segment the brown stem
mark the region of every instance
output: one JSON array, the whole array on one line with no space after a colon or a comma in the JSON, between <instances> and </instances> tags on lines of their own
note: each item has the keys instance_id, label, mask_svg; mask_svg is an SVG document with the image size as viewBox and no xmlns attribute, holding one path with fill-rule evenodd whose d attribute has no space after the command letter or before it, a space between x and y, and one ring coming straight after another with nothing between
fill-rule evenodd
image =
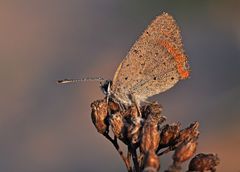
<instances>
[{"instance_id":1,"label":"brown stem","mask_svg":"<svg viewBox=\"0 0 240 172\"><path fill-rule=\"evenodd\" d=\"M135 170L135 172L140 172L140 167L139 166L138 159L135 146L128 146L128 150L129 148L131 155L132 153L132 159L134 164Z\"/></svg>"},{"instance_id":2,"label":"brown stem","mask_svg":"<svg viewBox=\"0 0 240 172\"><path fill-rule=\"evenodd\" d=\"M125 164L128 171L129 172L133 172L132 169L130 161L129 154L128 157L125 157L122 150L120 148L117 141L117 137L115 135L113 140L112 138L111 138L108 133L104 133L103 135L111 142L116 149L120 155Z\"/></svg>"},{"instance_id":3,"label":"brown stem","mask_svg":"<svg viewBox=\"0 0 240 172\"><path fill-rule=\"evenodd\" d=\"M156 154L159 156L160 156L169 152L172 151L172 148L168 147L170 148L168 148L165 150L159 153Z\"/></svg>"},{"instance_id":4,"label":"brown stem","mask_svg":"<svg viewBox=\"0 0 240 172\"><path fill-rule=\"evenodd\" d=\"M163 171L165 172L181 172L182 170L181 163L179 162L173 161L173 164L169 166L168 170Z\"/></svg>"},{"instance_id":5,"label":"brown stem","mask_svg":"<svg viewBox=\"0 0 240 172\"><path fill-rule=\"evenodd\" d=\"M131 165L131 153L128 148L127 157L127 161L130 167L132 168ZM132 169L131 170L132 172Z\"/></svg>"}]
</instances>

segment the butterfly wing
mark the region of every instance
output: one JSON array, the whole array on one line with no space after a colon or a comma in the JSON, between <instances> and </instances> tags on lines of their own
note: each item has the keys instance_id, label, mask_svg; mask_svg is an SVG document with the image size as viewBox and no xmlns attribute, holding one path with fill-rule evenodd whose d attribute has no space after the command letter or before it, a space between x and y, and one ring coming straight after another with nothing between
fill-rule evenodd
<instances>
[{"instance_id":1,"label":"butterfly wing","mask_svg":"<svg viewBox=\"0 0 240 172\"><path fill-rule=\"evenodd\" d=\"M186 66L187 62L187 58L184 52L179 28L176 23L172 16L164 12L161 16L156 17L139 38L132 47L127 55L123 60L119 66L114 76L111 88L112 93L117 99L123 103L127 104L131 104L130 96L134 96L136 100L141 101L145 100L146 98L165 91L175 85L180 79L186 79L189 75L189 70Z\"/></svg>"}]
</instances>

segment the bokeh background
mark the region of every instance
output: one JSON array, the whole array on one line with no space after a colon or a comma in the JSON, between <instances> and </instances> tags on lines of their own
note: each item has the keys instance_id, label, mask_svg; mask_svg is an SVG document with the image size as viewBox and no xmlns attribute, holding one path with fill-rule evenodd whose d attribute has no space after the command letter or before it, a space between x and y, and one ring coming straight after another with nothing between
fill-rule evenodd
<instances>
[{"instance_id":1,"label":"bokeh background","mask_svg":"<svg viewBox=\"0 0 240 172\"><path fill-rule=\"evenodd\" d=\"M117 171L125 171L125 167L120 157L110 143L96 131L90 119L90 103L103 97L98 84L93 82L64 85L55 85L56 80L66 78L77 78L99 76L109 79L113 77L115 70L134 42L151 20L157 15L165 11L173 15L181 28L185 49L190 59L190 64L192 71L190 79L179 83L169 91L153 97L151 100L157 100L162 104L169 123L179 120L184 128L193 121L200 121L200 134L198 152L210 152L218 153L222 163L217 167L219 172L235 172L240 171L240 133L240 76L240 0L203 0L199 1L183 0L174 0L170 1L156 0L147 1L141 0L77 0L27 0L0 0L0 96L0 172L44 172ZM171 155L161 159L162 168L167 167L170 163Z\"/></svg>"}]
</instances>

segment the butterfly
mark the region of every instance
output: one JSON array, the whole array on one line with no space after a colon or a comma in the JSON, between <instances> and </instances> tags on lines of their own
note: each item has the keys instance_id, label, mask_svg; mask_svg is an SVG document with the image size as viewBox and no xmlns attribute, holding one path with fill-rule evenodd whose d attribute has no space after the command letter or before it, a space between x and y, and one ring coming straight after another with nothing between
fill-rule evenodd
<instances>
[{"instance_id":1,"label":"butterfly","mask_svg":"<svg viewBox=\"0 0 240 172\"><path fill-rule=\"evenodd\" d=\"M126 56L119 65L115 73L113 80L105 80L101 78L67 79L59 80L58 83L65 83L83 81L101 81L101 88L103 92L107 97L124 106L136 105L139 109L141 102L145 102L147 98L165 91L174 86L178 81L189 78L190 70L188 63L188 59L184 51L179 27L173 17L167 13L163 13L155 18L148 26L132 47Z\"/></svg>"}]
</instances>

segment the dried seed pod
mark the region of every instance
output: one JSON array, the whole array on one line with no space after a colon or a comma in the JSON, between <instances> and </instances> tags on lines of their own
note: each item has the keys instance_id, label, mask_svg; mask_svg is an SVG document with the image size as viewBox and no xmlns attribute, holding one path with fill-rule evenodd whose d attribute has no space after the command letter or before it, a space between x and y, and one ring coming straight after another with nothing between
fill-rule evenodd
<instances>
[{"instance_id":1,"label":"dried seed pod","mask_svg":"<svg viewBox=\"0 0 240 172\"><path fill-rule=\"evenodd\" d=\"M123 116L126 118L131 119L129 120L139 117L139 113L136 106L131 106L125 111L123 111Z\"/></svg>"},{"instance_id":2,"label":"dried seed pod","mask_svg":"<svg viewBox=\"0 0 240 172\"><path fill-rule=\"evenodd\" d=\"M190 126L180 131L178 135L174 141L172 145L170 145L171 149L174 150L176 148L185 141L188 140L194 139L198 138L198 137L200 133L198 130L199 126L199 123L197 122L193 122L195 123L190 124Z\"/></svg>"},{"instance_id":3,"label":"dried seed pod","mask_svg":"<svg viewBox=\"0 0 240 172\"><path fill-rule=\"evenodd\" d=\"M173 155L173 158L174 162L179 162L181 163L187 160L192 157L195 152L196 152L197 144L197 139L192 139L188 141L186 141L184 142L177 147Z\"/></svg>"},{"instance_id":4,"label":"dried seed pod","mask_svg":"<svg viewBox=\"0 0 240 172\"><path fill-rule=\"evenodd\" d=\"M109 122L112 129L112 131L116 137L120 139L120 140L124 140L125 126L124 118L123 117L120 112L118 112L114 114L109 117Z\"/></svg>"},{"instance_id":5,"label":"dried seed pod","mask_svg":"<svg viewBox=\"0 0 240 172\"><path fill-rule=\"evenodd\" d=\"M119 104L118 104L110 99L108 103L109 109L112 115L113 114L117 112L121 110L120 109Z\"/></svg>"},{"instance_id":6,"label":"dried seed pod","mask_svg":"<svg viewBox=\"0 0 240 172\"><path fill-rule=\"evenodd\" d=\"M108 105L105 99L101 100L97 100L92 103L91 106L92 109L91 116L92 121L96 128L98 132L102 134L108 131L109 125L106 121L107 121L108 111Z\"/></svg>"},{"instance_id":7,"label":"dried seed pod","mask_svg":"<svg viewBox=\"0 0 240 172\"><path fill-rule=\"evenodd\" d=\"M195 123L190 124L190 126L180 131L178 139L179 141L183 141L191 138L196 138L198 137L200 132L199 132L198 128L199 130L199 123L197 122L193 122Z\"/></svg>"},{"instance_id":8,"label":"dried seed pod","mask_svg":"<svg viewBox=\"0 0 240 172\"><path fill-rule=\"evenodd\" d=\"M166 120L166 118L165 117L161 115L162 111L162 109L160 105L156 103L151 103L153 104L148 105L145 110L144 113L147 118L146 119L142 130L142 134L140 146L140 149L142 153L146 153L147 151L152 150L156 151L158 148L160 140L159 125L160 124Z\"/></svg>"},{"instance_id":9,"label":"dried seed pod","mask_svg":"<svg viewBox=\"0 0 240 172\"><path fill-rule=\"evenodd\" d=\"M130 121L128 119L129 124L128 122L127 129L127 134L128 140L133 144L137 144L135 143L139 142L140 138L140 136L142 128L142 118L138 117L132 117L134 118L130 118L129 117Z\"/></svg>"},{"instance_id":10,"label":"dried seed pod","mask_svg":"<svg viewBox=\"0 0 240 172\"><path fill-rule=\"evenodd\" d=\"M159 145L160 137L159 131L158 129L158 125L156 123L152 123L146 122L144 125L142 132L142 135L140 145L140 149L142 153L145 153L149 151L149 150L153 150L156 151Z\"/></svg>"},{"instance_id":11,"label":"dried seed pod","mask_svg":"<svg viewBox=\"0 0 240 172\"><path fill-rule=\"evenodd\" d=\"M157 123L158 125L162 123L166 120L166 117L165 117L161 115L162 113L162 106L160 105L156 102L153 103L149 105L144 108L143 113L144 117L147 121Z\"/></svg>"},{"instance_id":12,"label":"dried seed pod","mask_svg":"<svg viewBox=\"0 0 240 172\"><path fill-rule=\"evenodd\" d=\"M179 133L180 127L180 123L175 123L171 124L168 124L162 127L160 135L160 141L159 148L162 148L167 146L174 142L174 141L178 135Z\"/></svg>"},{"instance_id":13,"label":"dried seed pod","mask_svg":"<svg viewBox=\"0 0 240 172\"><path fill-rule=\"evenodd\" d=\"M160 167L160 161L157 155L156 155L154 150L151 150L149 151L145 154L143 166L143 172L155 172L159 171Z\"/></svg>"},{"instance_id":14,"label":"dried seed pod","mask_svg":"<svg viewBox=\"0 0 240 172\"><path fill-rule=\"evenodd\" d=\"M207 154L201 153L197 155L190 161L189 165L189 169L188 171L190 172L197 171L201 172L211 170L209 171L214 172L216 171L216 167L220 162L220 160L216 154Z\"/></svg>"}]
</instances>

